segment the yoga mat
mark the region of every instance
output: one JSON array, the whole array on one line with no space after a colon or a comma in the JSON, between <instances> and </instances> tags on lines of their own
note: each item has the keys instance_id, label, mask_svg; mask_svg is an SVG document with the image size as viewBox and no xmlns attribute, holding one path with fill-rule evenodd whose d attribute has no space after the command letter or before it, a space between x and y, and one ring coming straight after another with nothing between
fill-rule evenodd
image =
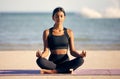
<instances>
[{"instance_id":1,"label":"yoga mat","mask_svg":"<svg viewBox=\"0 0 120 79\"><path fill-rule=\"evenodd\" d=\"M81 75L79 76L90 75L97 75L95 76L99 75L97 76L102 75L120 75L120 69L80 69L82 70L78 69L80 70L76 70L73 72L74 73L69 75L79 75L77 76ZM23 70L17 69L19 70L0 70L0 76L18 76L16 75L20 76L24 76L24 75L26 76L37 75L35 76L39 75L37 76L41 75L40 72L40 70ZM57 74L50 74L53 75L59 75ZM62 75L67 75L65 74L59 74ZM43 73L42 75L44 75Z\"/></svg>"},{"instance_id":2,"label":"yoga mat","mask_svg":"<svg viewBox=\"0 0 120 79\"><path fill-rule=\"evenodd\" d=\"M10 76L15 75L40 75L40 70L0 70L0 76L5 76L9 75L7 76L12 75Z\"/></svg>"},{"instance_id":3,"label":"yoga mat","mask_svg":"<svg viewBox=\"0 0 120 79\"><path fill-rule=\"evenodd\" d=\"M81 69L83 70L78 70L74 71L74 74L85 75L120 75L120 69Z\"/></svg>"}]
</instances>

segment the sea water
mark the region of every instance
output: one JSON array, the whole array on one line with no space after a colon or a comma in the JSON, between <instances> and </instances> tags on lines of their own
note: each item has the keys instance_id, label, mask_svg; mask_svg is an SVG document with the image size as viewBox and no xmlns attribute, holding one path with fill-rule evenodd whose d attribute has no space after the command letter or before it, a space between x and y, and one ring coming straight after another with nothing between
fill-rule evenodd
<instances>
[{"instance_id":1,"label":"sea water","mask_svg":"<svg viewBox=\"0 0 120 79\"><path fill-rule=\"evenodd\" d=\"M43 49L43 42L42 38L43 32L44 30L53 27L54 23L54 22L52 19L52 13L0 13L0 50L30 50ZM67 13L67 15L64 23L64 27L68 28L72 30L74 34L74 38L75 44L76 49L83 50L88 50L86 49L93 50L120 50L120 19L118 18L86 18L76 13Z\"/></svg>"}]
</instances>

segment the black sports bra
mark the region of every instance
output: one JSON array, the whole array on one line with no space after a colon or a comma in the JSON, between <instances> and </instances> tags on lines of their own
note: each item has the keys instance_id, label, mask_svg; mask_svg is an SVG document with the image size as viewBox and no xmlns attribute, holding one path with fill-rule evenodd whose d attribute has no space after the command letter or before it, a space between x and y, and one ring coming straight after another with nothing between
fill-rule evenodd
<instances>
[{"instance_id":1,"label":"black sports bra","mask_svg":"<svg viewBox=\"0 0 120 79\"><path fill-rule=\"evenodd\" d=\"M64 28L64 34L60 36L56 36L52 34L53 28L53 27L49 29L48 43L48 45L50 49L50 50L61 49L68 49L69 43L69 36L67 32L67 28Z\"/></svg>"}]
</instances>

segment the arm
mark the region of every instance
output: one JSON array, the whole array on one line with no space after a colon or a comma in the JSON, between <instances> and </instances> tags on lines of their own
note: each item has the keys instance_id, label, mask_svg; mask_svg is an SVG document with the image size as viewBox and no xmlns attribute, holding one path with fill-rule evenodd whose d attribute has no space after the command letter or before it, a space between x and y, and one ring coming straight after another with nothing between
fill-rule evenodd
<instances>
[{"instance_id":1,"label":"arm","mask_svg":"<svg viewBox=\"0 0 120 79\"><path fill-rule=\"evenodd\" d=\"M48 39L47 39L49 34L49 30L45 30L43 34L43 37L44 49L42 53L38 50L36 53L36 56L39 57L43 57L44 58L48 56L49 54L48 41L47 43Z\"/></svg>"},{"instance_id":2,"label":"arm","mask_svg":"<svg viewBox=\"0 0 120 79\"><path fill-rule=\"evenodd\" d=\"M69 42L70 48L70 52L72 56L77 57L85 57L86 56L86 52L84 51L83 50L81 54L77 51L76 50L74 46L74 35L72 31L73 30L68 29L68 32L67 30L69 37L70 35L70 44Z\"/></svg>"}]
</instances>

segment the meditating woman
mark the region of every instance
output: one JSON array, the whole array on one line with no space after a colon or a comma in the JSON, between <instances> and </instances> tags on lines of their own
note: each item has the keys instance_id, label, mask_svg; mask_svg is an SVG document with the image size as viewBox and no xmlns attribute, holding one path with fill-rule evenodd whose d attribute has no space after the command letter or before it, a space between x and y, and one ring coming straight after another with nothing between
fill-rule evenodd
<instances>
[{"instance_id":1,"label":"meditating woman","mask_svg":"<svg viewBox=\"0 0 120 79\"><path fill-rule=\"evenodd\" d=\"M43 74L47 74L64 73L71 73L70 69L76 70L74 69L76 69L82 65L84 61L83 58L84 57L86 56L86 52L84 51L83 50L80 54L79 52L75 50L74 43L74 36L72 30L69 29L64 27L63 25L64 19L65 21L66 14L63 8L62 7L58 7L54 9L52 16L52 18L55 23L52 28L47 29L43 32L43 36L44 48L43 52L39 51L36 52L36 56L38 57L37 61L36 61L38 65L41 69L40 72ZM71 55L75 57L74 59L70 60L68 54L68 48L69 50ZM49 51L50 49L50 54L49 59L47 59L45 58L49 55Z\"/></svg>"}]
</instances>

